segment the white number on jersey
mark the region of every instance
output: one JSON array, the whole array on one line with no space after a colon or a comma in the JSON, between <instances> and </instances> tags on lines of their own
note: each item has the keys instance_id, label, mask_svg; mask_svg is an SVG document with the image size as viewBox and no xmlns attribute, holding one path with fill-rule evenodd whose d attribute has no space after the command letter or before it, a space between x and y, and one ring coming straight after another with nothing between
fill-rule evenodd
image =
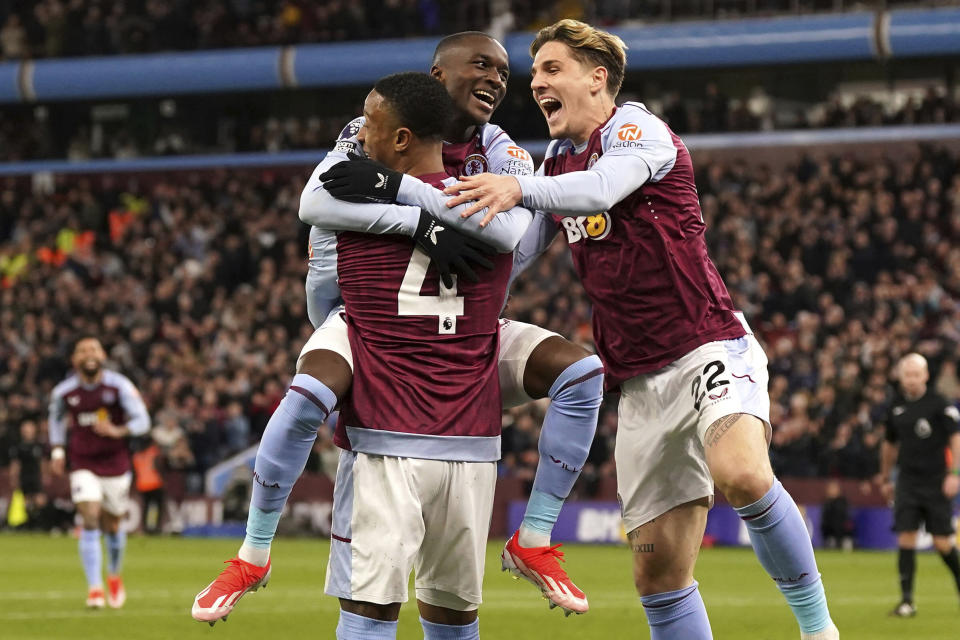
<instances>
[{"instance_id":1,"label":"white number on jersey","mask_svg":"<svg viewBox=\"0 0 960 640\"><path fill-rule=\"evenodd\" d=\"M464 315L464 297L457 297L457 280L454 274L453 288L447 289L441 280L439 296L420 295L430 262L430 257L417 246L413 252L398 293L398 316L436 316L438 320L438 334L455 334L457 317Z\"/></svg>"}]
</instances>

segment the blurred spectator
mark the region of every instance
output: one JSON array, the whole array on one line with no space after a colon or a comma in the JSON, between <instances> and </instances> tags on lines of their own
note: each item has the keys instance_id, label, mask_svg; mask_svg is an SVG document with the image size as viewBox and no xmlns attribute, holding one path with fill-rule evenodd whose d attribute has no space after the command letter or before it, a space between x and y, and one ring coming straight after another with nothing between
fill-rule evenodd
<instances>
[{"instance_id":1,"label":"blurred spectator","mask_svg":"<svg viewBox=\"0 0 960 640\"><path fill-rule=\"evenodd\" d=\"M200 489L203 472L226 456L257 441L292 375L298 348L312 332L304 308L306 227L295 221L304 172L205 173L57 179L50 194L32 192L24 181L0 182L0 257L25 256L0 288L0 424L9 444L18 439L6 426L34 419L43 431L43 399L60 376L70 338L86 330L101 335L110 356L141 389L156 421L152 435L168 468L188 471L190 488ZM774 169L733 159L699 163L697 177L710 249L738 307L745 310L770 359L774 467L780 475L868 478L876 473L878 427L891 399L890 365L910 350L921 350L930 362L931 380L956 400L960 333L960 168L957 155L937 147L898 147L891 157L817 156ZM567 245L558 241L516 283L505 314L550 329L590 347L590 303L572 270ZM505 413L501 471L533 482L543 405L537 403ZM612 475L616 413L606 407L578 490L589 494ZM329 458L329 441L322 439L317 453Z\"/></svg>"},{"instance_id":2,"label":"blurred spectator","mask_svg":"<svg viewBox=\"0 0 960 640\"><path fill-rule=\"evenodd\" d=\"M144 512L143 516L144 530L149 534L159 533L163 517L164 503L164 484L162 474L162 451L156 442L148 441L140 444L140 448L133 454L132 458L136 490L142 495Z\"/></svg>"},{"instance_id":3,"label":"blurred spectator","mask_svg":"<svg viewBox=\"0 0 960 640\"><path fill-rule=\"evenodd\" d=\"M7 17L0 31L0 54L2 54L2 59L13 60L24 58L28 56L28 50L27 35L26 31L22 25L20 18L17 14L11 13Z\"/></svg>"},{"instance_id":4,"label":"blurred spectator","mask_svg":"<svg viewBox=\"0 0 960 640\"><path fill-rule=\"evenodd\" d=\"M824 546L829 549L841 549L848 551L853 549L854 523L850 515L848 502L842 491L840 482L832 479L826 486L826 499L822 505L821 518L821 532Z\"/></svg>"},{"instance_id":5,"label":"blurred spectator","mask_svg":"<svg viewBox=\"0 0 960 640\"><path fill-rule=\"evenodd\" d=\"M39 439L38 424L32 420L26 420L20 425L19 442L12 447L9 453L10 466L9 470L11 487L14 491L20 490L24 499L27 517L26 528L45 528L43 513L47 504L47 497L43 490L42 471L45 458L45 448Z\"/></svg>"},{"instance_id":6,"label":"blurred spectator","mask_svg":"<svg viewBox=\"0 0 960 640\"><path fill-rule=\"evenodd\" d=\"M233 401L227 406L224 424L224 433L226 446L228 455L239 451L246 448L250 445L250 420L244 415L242 406L238 401Z\"/></svg>"}]
</instances>

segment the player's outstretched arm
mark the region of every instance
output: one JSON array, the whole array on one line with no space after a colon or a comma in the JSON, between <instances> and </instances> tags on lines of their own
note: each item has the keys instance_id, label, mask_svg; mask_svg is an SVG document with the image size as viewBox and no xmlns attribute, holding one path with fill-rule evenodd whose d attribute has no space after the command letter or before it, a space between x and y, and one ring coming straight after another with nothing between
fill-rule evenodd
<instances>
[{"instance_id":1,"label":"player's outstretched arm","mask_svg":"<svg viewBox=\"0 0 960 640\"><path fill-rule=\"evenodd\" d=\"M400 234L409 236L431 257L447 287L453 287L452 273L456 272L472 281L479 280L472 266L491 268L493 264L484 256L503 250L484 236L466 234L462 224L441 226L438 220L417 206L384 205L362 195L362 190L354 186L360 174L341 171L337 167L360 167L363 175L378 180L399 182L401 175L371 161L360 159L349 160L331 159L320 164L315 172L315 179L319 184L311 188L312 179L303 192L301 199L300 219L320 229L337 231L352 231L377 234ZM324 215L322 209L312 205L328 198L335 200L337 216ZM417 180L432 192L438 190ZM391 190L389 197L395 196L395 190ZM354 202L340 200L345 197Z\"/></svg>"},{"instance_id":2,"label":"player's outstretched arm","mask_svg":"<svg viewBox=\"0 0 960 640\"><path fill-rule=\"evenodd\" d=\"M413 177L404 175L401 181L397 196L398 201L420 206L442 221L463 233L480 239L502 252L510 252L514 250L533 221L533 215L529 209L519 206L509 208L501 212L488 224L482 224L480 220L473 220L461 215L470 207L464 204L453 208L448 207L449 196Z\"/></svg>"},{"instance_id":3,"label":"player's outstretched arm","mask_svg":"<svg viewBox=\"0 0 960 640\"><path fill-rule=\"evenodd\" d=\"M345 155L330 153L317 167L301 194L299 217L305 223L330 231L349 231L378 234L400 234L413 237L419 222L419 207L370 202L364 203L346 202L336 198L326 190L320 176L339 163L348 161Z\"/></svg>"},{"instance_id":4,"label":"player's outstretched arm","mask_svg":"<svg viewBox=\"0 0 960 640\"><path fill-rule=\"evenodd\" d=\"M357 136L364 122L363 118L356 118L346 125L340 134L334 147L314 170L301 195L299 215L301 221L327 231L351 231L378 234L402 234L412 237L419 222L419 212L416 207L402 206L387 202L365 201L361 204L339 200L325 189L320 176L338 164L353 159L364 159L365 157Z\"/></svg>"},{"instance_id":5,"label":"player's outstretched arm","mask_svg":"<svg viewBox=\"0 0 960 640\"><path fill-rule=\"evenodd\" d=\"M603 155L591 169L573 172L558 176L508 176L485 174L461 177L460 181L444 190L448 194L458 194L446 202L448 207L473 202L461 215L470 216L487 208L482 224L488 223L498 209L520 203L531 208L556 214L573 216L607 211L650 179L651 171L646 161L638 155Z\"/></svg>"},{"instance_id":6,"label":"player's outstretched arm","mask_svg":"<svg viewBox=\"0 0 960 640\"><path fill-rule=\"evenodd\" d=\"M425 210L449 227L484 242L501 252L512 252L532 219L532 213L522 208L516 208L506 212L502 221L485 229L477 222L467 222L459 216L460 210L449 210L445 205L448 198L435 188L414 177L402 174L373 161L352 159L348 161L343 161L319 173L317 178L322 181L324 191L342 201L343 206L371 206L363 203L378 203L395 200L413 206L417 211Z\"/></svg>"}]
</instances>

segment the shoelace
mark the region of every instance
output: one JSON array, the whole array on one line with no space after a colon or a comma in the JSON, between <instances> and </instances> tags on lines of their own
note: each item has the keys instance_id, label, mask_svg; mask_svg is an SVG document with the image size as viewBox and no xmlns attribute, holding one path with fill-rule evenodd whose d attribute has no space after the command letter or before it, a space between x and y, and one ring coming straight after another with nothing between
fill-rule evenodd
<instances>
[{"instance_id":1,"label":"shoelace","mask_svg":"<svg viewBox=\"0 0 960 640\"><path fill-rule=\"evenodd\" d=\"M218 580L228 587L224 590L230 593L246 589L250 584L258 579L245 565L248 564L237 558L231 558L223 563L231 565L225 569Z\"/></svg>"},{"instance_id":2,"label":"shoelace","mask_svg":"<svg viewBox=\"0 0 960 640\"><path fill-rule=\"evenodd\" d=\"M558 550L563 544L561 542L550 547L543 547L535 549L527 548L526 551L534 551L536 555L532 555L524 559L524 563L540 573L550 573L559 574L562 578L567 579L567 575L560 565L550 561L555 558L561 562L565 562L564 556L564 552Z\"/></svg>"}]
</instances>

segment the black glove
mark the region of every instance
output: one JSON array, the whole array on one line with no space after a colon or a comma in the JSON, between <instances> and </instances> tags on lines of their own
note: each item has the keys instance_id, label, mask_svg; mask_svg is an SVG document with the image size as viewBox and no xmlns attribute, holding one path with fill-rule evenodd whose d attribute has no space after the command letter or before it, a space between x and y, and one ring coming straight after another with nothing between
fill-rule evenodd
<instances>
[{"instance_id":1,"label":"black glove","mask_svg":"<svg viewBox=\"0 0 960 640\"><path fill-rule=\"evenodd\" d=\"M489 269L493 269L493 263L484 256L493 256L497 252L484 242L469 237L454 229L445 227L443 223L426 212L421 210L419 223L413 239L431 259L436 266L444 286L448 289L452 288L454 283L452 276L452 270L473 282L477 282L479 278L468 263L468 260L476 265Z\"/></svg>"},{"instance_id":2,"label":"black glove","mask_svg":"<svg viewBox=\"0 0 960 640\"><path fill-rule=\"evenodd\" d=\"M325 190L337 199L358 203L391 203L395 201L399 190L402 173L389 169L381 164L369 159L356 159L350 155L350 160L338 163L320 175L319 178L323 183Z\"/></svg>"}]
</instances>

